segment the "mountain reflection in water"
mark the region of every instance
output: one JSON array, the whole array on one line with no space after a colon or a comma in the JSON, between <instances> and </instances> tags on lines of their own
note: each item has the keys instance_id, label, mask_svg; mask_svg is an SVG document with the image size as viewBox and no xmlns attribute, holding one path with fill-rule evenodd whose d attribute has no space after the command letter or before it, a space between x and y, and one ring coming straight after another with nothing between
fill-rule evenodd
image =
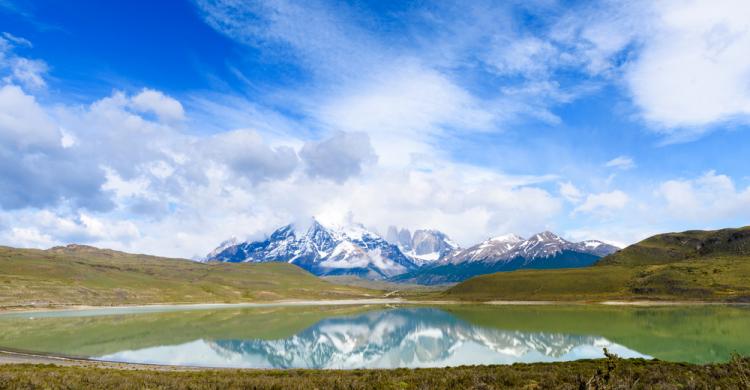
<instances>
[{"instance_id":1,"label":"mountain reflection in water","mask_svg":"<svg viewBox=\"0 0 750 390\"><path fill-rule=\"evenodd\" d=\"M201 339L177 345L160 346L119 352L98 357L104 360L129 362L227 367L278 368L329 368L336 369L361 368L434 367L479 364L506 364L521 362L561 361L603 357L603 347L623 357L649 357L595 335L580 335L495 329L478 326L459 319L444 310L430 308L403 308L370 312L359 315L327 318L290 337L276 340L248 339L205 340Z\"/></svg>"}]
</instances>

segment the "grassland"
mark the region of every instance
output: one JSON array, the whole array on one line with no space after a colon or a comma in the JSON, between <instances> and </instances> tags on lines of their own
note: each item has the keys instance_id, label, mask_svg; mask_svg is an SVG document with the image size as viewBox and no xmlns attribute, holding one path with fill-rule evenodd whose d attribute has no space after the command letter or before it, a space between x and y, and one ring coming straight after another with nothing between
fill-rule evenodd
<instances>
[{"instance_id":1,"label":"grassland","mask_svg":"<svg viewBox=\"0 0 750 390\"><path fill-rule=\"evenodd\" d=\"M438 294L436 298L443 299L475 301L510 300L588 301L629 300L706 301L733 302L750 302L750 257L736 258L719 258L685 261L666 264L635 266L606 265L574 269L548 270L528 270L486 275L473 278L449 289L444 294Z\"/></svg>"},{"instance_id":2,"label":"grassland","mask_svg":"<svg viewBox=\"0 0 750 390\"><path fill-rule=\"evenodd\" d=\"M43 250L19 249L0 247L0 307L54 306L61 305L114 305L159 303L252 302L288 299L328 299L369 298L380 296L380 292L362 288L328 283L293 265L282 263L248 264L231 264L225 263L205 264L183 259L174 259L132 254L83 246L70 246Z\"/></svg>"},{"instance_id":3,"label":"grassland","mask_svg":"<svg viewBox=\"0 0 750 390\"><path fill-rule=\"evenodd\" d=\"M493 274L476 277L448 289L440 298L475 301L509 300L595 301L618 300L660 300L685 301L750 302L750 227L736 229L725 229L717 231L694 231L664 234L649 238L604 258L594 266L585 268L552 270L528 270Z\"/></svg>"},{"instance_id":4,"label":"grassland","mask_svg":"<svg viewBox=\"0 0 750 390\"><path fill-rule=\"evenodd\" d=\"M191 370L180 371L157 369L135 370L107 368L92 363L90 367L65 367L50 365L0 365L0 389L60 389L83 388L132 389L279 389L283 388L308 389L505 389L509 388L538 389L638 389L661 388L665 389L696 388L747 389L750 385L750 360L736 357L730 362L721 364L695 365L637 359L625 360L612 357L608 359L588 360L560 363L516 364L508 366L467 366L451 368L329 371L321 370Z\"/></svg>"}]
</instances>

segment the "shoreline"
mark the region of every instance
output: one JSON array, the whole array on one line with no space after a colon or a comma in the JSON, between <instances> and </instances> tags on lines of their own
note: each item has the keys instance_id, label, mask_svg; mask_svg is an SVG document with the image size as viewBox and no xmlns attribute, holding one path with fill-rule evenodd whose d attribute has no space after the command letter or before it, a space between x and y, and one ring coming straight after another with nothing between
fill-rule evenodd
<instances>
[{"instance_id":1,"label":"shoreline","mask_svg":"<svg viewBox=\"0 0 750 390\"><path fill-rule=\"evenodd\" d=\"M637 307L722 305L735 306L745 306L750 304L739 302L695 301L667 301L645 300L632 301L624 300L589 301L544 301L506 300L475 301L441 300L411 300L399 298L366 298L360 299L326 300L286 300L263 302L213 303L162 303L106 306L73 304L68 305L0 307L0 315L34 313L58 313L63 312L96 314L100 312L104 314L116 314L108 311L123 311L128 314L156 312L242 308L285 307L303 306L342 306L365 305L481 305L510 306L527 305L531 306L572 305L630 306Z\"/></svg>"}]
</instances>

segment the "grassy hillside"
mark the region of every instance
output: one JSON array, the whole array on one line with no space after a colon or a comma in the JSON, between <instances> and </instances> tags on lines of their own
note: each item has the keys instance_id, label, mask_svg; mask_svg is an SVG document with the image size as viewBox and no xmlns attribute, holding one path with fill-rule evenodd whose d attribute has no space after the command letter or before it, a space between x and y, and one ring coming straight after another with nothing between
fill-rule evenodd
<instances>
[{"instance_id":1,"label":"grassy hillside","mask_svg":"<svg viewBox=\"0 0 750 390\"><path fill-rule=\"evenodd\" d=\"M267 301L285 299L337 299L379 296L379 292L351 286L335 285L324 281L293 265L282 263L250 264L205 264L182 259L174 259L132 254L77 245L44 250L18 249L0 246L0 307L60 305L104 305L160 303L233 302Z\"/></svg>"},{"instance_id":2,"label":"grassy hillside","mask_svg":"<svg viewBox=\"0 0 750 390\"><path fill-rule=\"evenodd\" d=\"M700 300L738 302L750 302L750 227L736 229L726 229L715 231L694 231L656 235L604 258L592 267L573 269L507 272L475 277L446 291L443 298L471 300L554 300L577 301L628 300Z\"/></svg>"},{"instance_id":3,"label":"grassy hillside","mask_svg":"<svg viewBox=\"0 0 750 390\"><path fill-rule=\"evenodd\" d=\"M732 258L737 257L738 260L750 258L750 226L741 228L710 231L689 231L678 233L669 233L653 236L606 257L602 258L596 265L647 265L671 263L694 259L701 259L711 261L716 258Z\"/></svg>"}]
</instances>

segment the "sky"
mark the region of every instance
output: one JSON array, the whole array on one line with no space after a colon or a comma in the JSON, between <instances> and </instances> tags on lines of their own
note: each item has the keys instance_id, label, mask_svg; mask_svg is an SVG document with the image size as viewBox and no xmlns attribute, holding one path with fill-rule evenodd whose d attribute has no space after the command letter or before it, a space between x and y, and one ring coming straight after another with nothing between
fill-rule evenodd
<instances>
[{"instance_id":1,"label":"sky","mask_svg":"<svg viewBox=\"0 0 750 390\"><path fill-rule=\"evenodd\" d=\"M303 224L312 217L335 224L360 223L383 234L389 226L439 229L465 247L506 232L525 236L548 229L570 240L596 239L623 246L660 232L743 226L750 222L750 3L744 0L688 1L328 1L216 0L131 2L0 0L0 245L42 248L74 242L134 252L193 258L204 255L226 238L259 239L286 223Z\"/></svg>"}]
</instances>

